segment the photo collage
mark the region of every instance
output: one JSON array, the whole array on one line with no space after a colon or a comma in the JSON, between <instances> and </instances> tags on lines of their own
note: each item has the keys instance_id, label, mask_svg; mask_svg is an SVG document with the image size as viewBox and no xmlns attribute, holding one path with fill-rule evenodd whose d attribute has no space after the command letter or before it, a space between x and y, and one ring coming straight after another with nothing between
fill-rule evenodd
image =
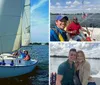
<instances>
[{"instance_id":1,"label":"photo collage","mask_svg":"<svg viewBox=\"0 0 100 85\"><path fill-rule=\"evenodd\" d=\"M100 85L100 60L100 25L100 0L0 0L0 84L3 85Z\"/></svg>"}]
</instances>

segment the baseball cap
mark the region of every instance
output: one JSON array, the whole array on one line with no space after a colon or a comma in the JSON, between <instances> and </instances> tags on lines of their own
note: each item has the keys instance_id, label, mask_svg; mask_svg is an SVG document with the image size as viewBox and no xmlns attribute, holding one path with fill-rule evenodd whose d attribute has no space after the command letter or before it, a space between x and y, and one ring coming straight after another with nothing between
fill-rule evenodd
<instances>
[{"instance_id":1,"label":"baseball cap","mask_svg":"<svg viewBox=\"0 0 100 85\"><path fill-rule=\"evenodd\" d=\"M58 15L56 18L56 20L60 20L64 18L63 17L62 15Z\"/></svg>"}]
</instances>

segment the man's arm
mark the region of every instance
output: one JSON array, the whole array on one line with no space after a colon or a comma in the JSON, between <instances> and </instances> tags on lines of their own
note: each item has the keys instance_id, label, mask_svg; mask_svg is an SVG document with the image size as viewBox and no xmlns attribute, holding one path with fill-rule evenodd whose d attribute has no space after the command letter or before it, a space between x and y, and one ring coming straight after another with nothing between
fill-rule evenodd
<instances>
[{"instance_id":1,"label":"man's arm","mask_svg":"<svg viewBox=\"0 0 100 85\"><path fill-rule=\"evenodd\" d=\"M63 76L58 74L57 77L56 81L56 85L61 85L61 83Z\"/></svg>"}]
</instances>

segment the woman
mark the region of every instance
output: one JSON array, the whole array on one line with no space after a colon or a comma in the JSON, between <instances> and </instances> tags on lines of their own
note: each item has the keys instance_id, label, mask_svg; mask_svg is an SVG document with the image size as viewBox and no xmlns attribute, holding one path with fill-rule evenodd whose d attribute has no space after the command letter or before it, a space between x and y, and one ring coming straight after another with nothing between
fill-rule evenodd
<instances>
[{"instance_id":1,"label":"woman","mask_svg":"<svg viewBox=\"0 0 100 85\"><path fill-rule=\"evenodd\" d=\"M84 52L80 50L80 51L77 52L76 66L76 76L78 77L80 85L96 85L96 84L92 78L91 76L90 78L90 64L85 60L85 56Z\"/></svg>"},{"instance_id":2,"label":"woman","mask_svg":"<svg viewBox=\"0 0 100 85\"><path fill-rule=\"evenodd\" d=\"M25 55L24 60L29 61L30 59L30 54L29 56L28 51L26 51L24 52L26 56Z\"/></svg>"}]
</instances>

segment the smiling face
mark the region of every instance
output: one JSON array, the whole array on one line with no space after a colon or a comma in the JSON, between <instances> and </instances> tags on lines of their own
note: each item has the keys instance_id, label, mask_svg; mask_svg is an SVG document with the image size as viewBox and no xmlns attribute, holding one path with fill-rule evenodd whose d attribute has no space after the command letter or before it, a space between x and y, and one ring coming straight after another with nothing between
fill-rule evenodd
<instances>
[{"instance_id":1,"label":"smiling face","mask_svg":"<svg viewBox=\"0 0 100 85\"><path fill-rule=\"evenodd\" d=\"M62 29L64 29L66 25L66 23L65 22L61 22L60 27Z\"/></svg>"},{"instance_id":2,"label":"smiling face","mask_svg":"<svg viewBox=\"0 0 100 85\"><path fill-rule=\"evenodd\" d=\"M58 20L56 22L56 26L61 29L64 29L66 25L66 23Z\"/></svg>"},{"instance_id":3,"label":"smiling face","mask_svg":"<svg viewBox=\"0 0 100 85\"><path fill-rule=\"evenodd\" d=\"M77 52L77 62L81 63L85 61L85 57L83 52Z\"/></svg>"},{"instance_id":4,"label":"smiling face","mask_svg":"<svg viewBox=\"0 0 100 85\"><path fill-rule=\"evenodd\" d=\"M75 51L70 51L69 54L69 60L71 61L75 61L76 59L76 55L77 55Z\"/></svg>"},{"instance_id":5,"label":"smiling face","mask_svg":"<svg viewBox=\"0 0 100 85\"><path fill-rule=\"evenodd\" d=\"M57 27L60 28L61 22L60 20L56 20L56 22L55 22Z\"/></svg>"},{"instance_id":6,"label":"smiling face","mask_svg":"<svg viewBox=\"0 0 100 85\"><path fill-rule=\"evenodd\" d=\"M73 20L74 23L78 23L78 21L77 17L74 17Z\"/></svg>"}]
</instances>

